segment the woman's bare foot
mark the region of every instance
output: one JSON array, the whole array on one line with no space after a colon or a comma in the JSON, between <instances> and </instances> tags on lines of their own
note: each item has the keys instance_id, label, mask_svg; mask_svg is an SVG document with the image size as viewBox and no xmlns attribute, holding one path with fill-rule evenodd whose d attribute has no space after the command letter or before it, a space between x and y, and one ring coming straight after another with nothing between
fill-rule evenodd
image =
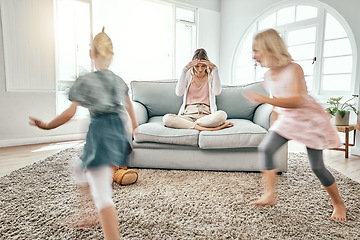
<instances>
[{"instance_id":1,"label":"woman's bare foot","mask_svg":"<svg viewBox=\"0 0 360 240\"><path fill-rule=\"evenodd\" d=\"M275 193L265 193L260 199L253 201L250 203L251 205L262 206L274 206L277 202L277 197Z\"/></svg>"},{"instance_id":2,"label":"woman's bare foot","mask_svg":"<svg viewBox=\"0 0 360 240\"><path fill-rule=\"evenodd\" d=\"M225 122L225 123L219 126L215 127L203 127L197 124L195 125L194 129L201 131L216 131L226 128L234 126L235 125L231 122Z\"/></svg>"},{"instance_id":3,"label":"woman's bare foot","mask_svg":"<svg viewBox=\"0 0 360 240\"><path fill-rule=\"evenodd\" d=\"M333 205L334 209L334 210L331 216L331 219L341 221L345 221L346 219L346 208L344 203L340 204L335 204Z\"/></svg>"},{"instance_id":4,"label":"woman's bare foot","mask_svg":"<svg viewBox=\"0 0 360 240\"><path fill-rule=\"evenodd\" d=\"M231 122L225 122L225 123L219 126L220 127L222 127L220 129L226 128L234 126L235 125Z\"/></svg>"}]
</instances>

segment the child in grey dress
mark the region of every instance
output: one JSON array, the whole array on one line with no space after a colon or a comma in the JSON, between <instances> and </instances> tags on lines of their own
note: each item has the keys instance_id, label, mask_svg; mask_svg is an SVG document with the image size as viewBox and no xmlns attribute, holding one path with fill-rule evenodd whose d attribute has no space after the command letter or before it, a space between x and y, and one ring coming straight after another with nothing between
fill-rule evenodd
<instances>
[{"instance_id":1,"label":"child in grey dress","mask_svg":"<svg viewBox=\"0 0 360 240\"><path fill-rule=\"evenodd\" d=\"M83 183L83 192L91 192L94 203L99 213L100 223L102 227L105 239L120 239L118 228L119 221L112 198L112 184L114 171L125 165L126 160L131 150L128 140L124 125L125 113L124 104L131 121L132 128L133 132L138 126L130 99L128 95L128 87L120 77L116 75L108 69L113 55L113 48L111 39L105 34L103 29L101 33L97 34L93 40L90 51L90 56L94 61L95 67L97 71L85 75L77 79L71 89L69 95L69 100L73 102L70 107L47 124L38 119L30 117L30 124L38 127L42 129L52 129L60 126L70 120L74 115L78 106L82 106L88 108L91 117L91 121L86 138L86 142L81 160L81 167L82 171L78 171L76 178L78 183Z\"/></svg>"}]
</instances>

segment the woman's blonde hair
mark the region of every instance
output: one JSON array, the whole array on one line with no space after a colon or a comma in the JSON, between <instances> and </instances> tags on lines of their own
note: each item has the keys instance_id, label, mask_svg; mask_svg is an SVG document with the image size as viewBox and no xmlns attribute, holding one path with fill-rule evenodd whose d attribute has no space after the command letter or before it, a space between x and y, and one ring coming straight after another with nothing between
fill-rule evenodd
<instances>
[{"instance_id":1,"label":"woman's blonde hair","mask_svg":"<svg viewBox=\"0 0 360 240\"><path fill-rule=\"evenodd\" d=\"M110 65L112 58L114 54L113 50L113 46L112 42L110 38L104 31L104 27L103 27L101 32L96 35L93 40L91 44L91 49L94 54L95 57L100 59L100 60L105 62L106 64Z\"/></svg>"},{"instance_id":2,"label":"woman's blonde hair","mask_svg":"<svg viewBox=\"0 0 360 240\"><path fill-rule=\"evenodd\" d=\"M264 65L267 67L278 67L286 65L293 61L293 60L283 40L277 31L273 29L269 29L264 31L257 34L254 38L254 43L264 57Z\"/></svg>"},{"instance_id":3,"label":"woman's blonde hair","mask_svg":"<svg viewBox=\"0 0 360 240\"><path fill-rule=\"evenodd\" d=\"M206 50L202 48L198 49L194 52L194 54L192 60L204 60L209 61L209 60ZM191 75L194 76L195 74L195 67L192 67L190 70ZM212 73L210 68L206 68L205 72L208 74Z\"/></svg>"}]
</instances>

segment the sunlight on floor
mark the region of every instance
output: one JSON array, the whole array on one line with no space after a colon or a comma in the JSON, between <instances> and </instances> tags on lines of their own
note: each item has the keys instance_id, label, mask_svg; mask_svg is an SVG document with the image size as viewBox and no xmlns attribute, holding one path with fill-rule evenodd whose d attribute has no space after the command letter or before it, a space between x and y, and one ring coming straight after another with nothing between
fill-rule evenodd
<instances>
[{"instance_id":1,"label":"sunlight on floor","mask_svg":"<svg viewBox=\"0 0 360 240\"><path fill-rule=\"evenodd\" d=\"M31 151L32 152L36 152L49 151L58 149L62 149L71 147L75 146L80 143L84 141L82 140L77 141L67 142L55 143L48 146L41 147L38 149Z\"/></svg>"}]
</instances>

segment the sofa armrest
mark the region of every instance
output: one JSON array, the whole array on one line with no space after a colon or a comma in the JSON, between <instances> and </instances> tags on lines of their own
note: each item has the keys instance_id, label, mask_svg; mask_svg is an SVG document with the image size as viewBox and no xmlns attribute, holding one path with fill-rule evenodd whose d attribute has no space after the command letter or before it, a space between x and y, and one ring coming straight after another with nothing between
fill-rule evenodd
<instances>
[{"instance_id":1,"label":"sofa armrest","mask_svg":"<svg viewBox=\"0 0 360 240\"><path fill-rule=\"evenodd\" d=\"M269 104L260 104L256 109L254 113L253 122L268 130L270 128L272 109L273 111L273 106Z\"/></svg>"},{"instance_id":2,"label":"sofa armrest","mask_svg":"<svg viewBox=\"0 0 360 240\"><path fill-rule=\"evenodd\" d=\"M136 119L139 125L146 123L148 120L148 113L146 107L142 104L138 102L134 101L132 101L132 106L133 104Z\"/></svg>"}]
</instances>

